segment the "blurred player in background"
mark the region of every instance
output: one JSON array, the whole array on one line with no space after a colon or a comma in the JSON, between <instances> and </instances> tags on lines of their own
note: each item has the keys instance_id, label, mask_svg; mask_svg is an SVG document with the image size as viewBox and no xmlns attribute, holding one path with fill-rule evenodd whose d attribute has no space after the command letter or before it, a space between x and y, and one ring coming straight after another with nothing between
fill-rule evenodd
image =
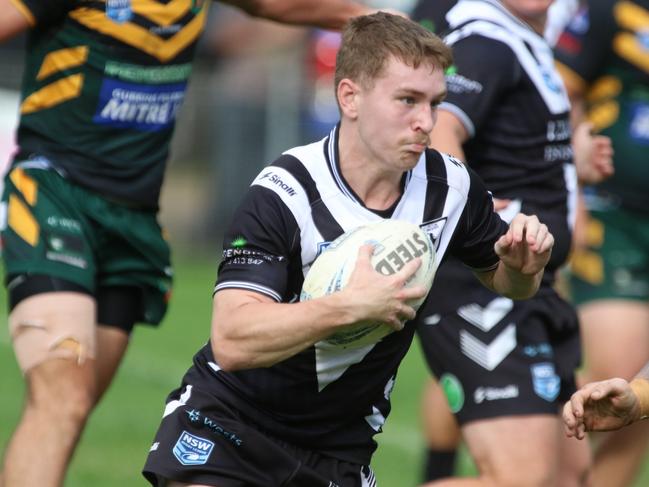
<instances>
[{"instance_id":1,"label":"blurred player in background","mask_svg":"<svg viewBox=\"0 0 649 487\"><path fill-rule=\"evenodd\" d=\"M560 38L555 51L573 106L574 121L588 120L593 131L611 137L615 153L615 175L602 183L585 189L585 200L589 214L582 215L576 234L576 248L571 267L570 293L579 310L585 357L581 383L618 377L628 380L649 360L649 192L649 167L647 163L649 146L649 0L591 0L577 15ZM621 487L631 484L644 458L649 437L649 424L639 424L615 433L595 437L593 485L597 487Z\"/></svg>"},{"instance_id":2,"label":"blurred player in background","mask_svg":"<svg viewBox=\"0 0 649 487\"><path fill-rule=\"evenodd\" d=\"M135 322L157 325L164 315L172 281L169 250L157 220L158 200L175 119L184 97L196 44L204 25L208 2L200 0L156 1L108 0L104 2L70 1L0 0L0 41L29 30L17 142L19 148L6 179L3 203L7 216L2 238L10 312L9 325L13 346L27 386L23 415L6 449L1 481L4 487L61 485L70 459L88 417L110 383L125 352ZM373 11L360 4L344 0L319 0L251 1L228 1L251 14L289 23L306 23L328 28L341 28L350 17Z\"/></svg>"},{"instance_id":3,"label":"blurred player in background","mask_svg":"<svg viewBox=\"0 0 649 487\"><path fill-rule=\"evenodd\" d=\"M171 392L143 473L154 486L207 486L371 487L377 485L369 463L377 445L373 437L382 430L390 410L390 397L398 367L414 337L414 310L406 301L426 294L422 288L402 288L418 264L413 257L395 275L381 275L370 266L371 245L363 246L348 284L338 293L299 302L304 277L320 250L345 232L367 223L393 217L420 225L433 239L438 260L451 253L469 266L489 289L520 299L535 293L554 240L537 218L518 214L509 227L494 213L491 198L478 178L459 161L427 148L440 103L446 94L444 71L451 63L451 51L439 38L417 24L402 17L383 13L355 18L344 31L336 62L335 87L342 120L322 141L289 150L260 173L249 188L228 229L214 295L211 340L197 354L179 389ZM380 340L360 347L341 347L326 340L331 334L364 320L386 322L396 330Z\"/></svg>"},{"instance_id":4,"label":"blurred player in background","mask_svg":"<svg viewBox=\"0 0 649 487\"><path fill-rule=\"evenodd\" d=\"M424 479L431 480L450 476L454 473L457 454L457 447L461 440L460 430L454 417L448 408L445 396L437 381L432 380L427 383L423 396L422 411L423 424L428 447L424 461ZM422 25L439 34L444 34L449 27L446 15L451 8L456 4L458 0L440 0L435 2L423 1L418 2L412 13L412 18L419 21ZM545 29L545 37L552 46L567 23L577 10L578 6L578 0L557 0L549 7Z\"/></svg>"},{"instance_id":5,"label":"blurred player in background","mask_svg":"<svg viewBox=\"0 0 649 487\"><path fill-rule=\"evenodd\" d=\"M455 64L447 73L449 96L441 106L438 123L431 135L431 146L460 158L476 169L496 198L504 220L521 210L539 215L557 236L557 243L538 295L528 301L514 302L483 290L458 262L449 262L420 315L419 335L428 361L440 383L480 473L478 479L440 481L438 485L502 485L531 486L580 485L589 467L588 445L561 440L559 408L575 388L574 371L580 362L579 328L575 312L553 289L554 273L565 261L571 245L570 222L576 199L576 175L571 144L570 109L567 96L553 62L552 51L543 37L550 0L533 2L522 0L461 0L445 15L451 29L445 38L454 48ZM429 456L429 475L437 476L443 466L449 474L457 435L448 427L450 416L434 389L426 393L423 413L432 448L448 452ZM606 170L610 164L610 145L605 138L596 140L584 131L580 132ZM435 467L435 459L448 457Z\"/></svg>"}]
</instances>

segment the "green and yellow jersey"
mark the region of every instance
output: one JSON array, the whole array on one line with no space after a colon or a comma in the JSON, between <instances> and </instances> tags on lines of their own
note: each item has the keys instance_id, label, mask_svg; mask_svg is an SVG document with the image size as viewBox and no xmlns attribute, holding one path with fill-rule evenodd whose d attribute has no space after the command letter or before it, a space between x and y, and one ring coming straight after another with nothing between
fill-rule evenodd
<instances>
[{"instance_id":1,"label":"green and yellow jersey","mask_svg":"<svg viewBox=\"0 0 649 487\"><path fill-rule=\"evenodd\" d=\"M589 8L583 8L560 37L556 50L556 56L568 86L584 94L589 118L598 132L611 137L615 152L615 175L597 187L598 194L616 206L647 213L649 206L649 165L648 161L649 149L649 0L598 0L589 3Z\"/></svg>"},{"instance_id":2,"label":"green and yellow jersey","mask_svg":"<svg viewBox=\"0 0 649 487\"><path fill-rule=\"evenodd\" d=\"M34 26L29 34L17 139L20 150L17 160L40 157L63 172L73 181L116 200L143 207L156 208L175 120L184 99L197 40L203 30L207 11L207 2L198 0L29 0L11 0Z\"/></svg>"}]
</instances>

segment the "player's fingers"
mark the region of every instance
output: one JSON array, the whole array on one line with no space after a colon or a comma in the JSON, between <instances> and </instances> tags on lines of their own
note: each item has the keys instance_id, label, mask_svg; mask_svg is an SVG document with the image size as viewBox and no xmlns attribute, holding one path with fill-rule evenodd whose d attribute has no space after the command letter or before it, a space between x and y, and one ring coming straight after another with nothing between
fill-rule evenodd
<instances>
[{"instance_id":1,"label":"player's fingers","mask_svg":"<svg viewBox=\"0 0 649 487\"><path fill-rule=\"evenodd\" d=\"M404 284L409 279L414 275L421 265L422 261L420 257L418 257L406 263L395 275L398 279L402 280Z\"/></svg>"},{"instance_id":2,"label":"player's fingers","mask_svg":"<svg viewBox=\"0 0 649 487\"><path fill-rule=\"evenodd\" d=\"M548 228L545 224L541 224L539 232L537 235L537 241L536 239L534 250L540 254L545 252L553 248L554 242L554 236L550 232Z\"/></svg>"},{"instance_id":3,"label":"player's fingers","mask_svg":"<svg viewBox=\"0 0 649 487\"><path fill-rule=\"evenodd\" d=\"M365 244L360 246L358 251L357 260L357 265L362 264L360 265L370 266L371 258L374 251L374 245L370 244Z\"/></svg>"},{"instance_id":4,"label":"player's fingers","mask_svg":"<svg viewBox=\"0 0 649 487\"><path fill-rule=\"evenodd\" d=\"M407 287L403 287L400 291L397 296L400 300L408 301L421 298L425 296L427 292L426 288L423 286L416 285L418 286Z\"/></svg>"},{"instance_id":5,"label":"player's fingers","mask_svg":"<svg viewBox=\"0 0 649 487\"><path fill-rule=\"evenodd\" d=\"M507 253L511 247L513 243L512 235L510 231L509 231L503 235L495 242L494 246L494 250L497 255L501 257Z\"/></svg>"}]
</instances>

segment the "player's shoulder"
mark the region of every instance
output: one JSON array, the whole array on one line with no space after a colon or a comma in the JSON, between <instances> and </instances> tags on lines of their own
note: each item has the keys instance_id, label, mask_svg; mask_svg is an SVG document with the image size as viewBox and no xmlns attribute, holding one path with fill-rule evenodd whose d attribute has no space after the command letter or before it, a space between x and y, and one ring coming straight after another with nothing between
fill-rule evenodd
<instances>
[{"instance_id":1,"label":"player's shoulder","mask_svg":"<svg viewBox=\"0 0 649 487\"><path fill-rule=\"evenodd\" d=\"M470 185L470 176L468 168L462 161L451 155L430 148L426 150L425 158L416 168L416 174L420 177L425 177L429 184L444 184L452 188L458 189L463 193L467 193Z\"/></svg>"}]
</instances>

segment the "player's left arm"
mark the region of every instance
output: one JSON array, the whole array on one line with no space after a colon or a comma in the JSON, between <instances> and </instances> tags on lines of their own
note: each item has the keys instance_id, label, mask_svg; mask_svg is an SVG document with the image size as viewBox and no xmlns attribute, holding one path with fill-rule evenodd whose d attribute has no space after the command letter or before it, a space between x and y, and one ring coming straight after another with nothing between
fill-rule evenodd
<instances>
[{"instance_id":1,"label":"player's left arm","mask_svg":"<svg viewBox=\"0 0 649 487\"><path fill-rule=\"evenodd\" d=\"M240 8L252 16L289 24L309 25L326 29L341 30L350 18L373 13L377 10L351 0L221 0L224 2Z\"/></svg>"},{"instance_id":2,"label":"player's left arm","mask_svg":"<svg viewBox=\"0 0 649 487\"><path fill-rule=\"evenodd\" d=\"M507 232L496 241L494 249L500 260L497 267L491 271L475 273L481 282L496 293L515 299L526 299L534 295L538 289L546 266L549 260L554 242L554 238L545 224L541 223L536 216L519 213L512 221Z\"/></svg>"},{"instance_id":3,"label":"player's left arm","mask_svg":"<svg viewBox=\"0 0 649 487\"><path fill-rule=\"evenodd\" d=\"M3 12L0 16L0 42L5 41L29 29L35 24L35 20L29 9L19 0L0 0L0 12Z\"/></svg>"},{"instance_id":4,"label":"player's left arm","mask_svg":"<svg viewBox=\"0 0 649 487\"><path fill-rule=\"evenodd\" d=\"M520 213L514 217L509 225L494 211L493 198L486 189L484 183L474 171L467 167L470 178L470 185L467 202L454 240L452 253L475 271L476 277L487 287L497 293L512 299L526 299L535 294L538 289L546 265L549 260L554 240L546 225L540 222L536 216L530 216Z\"/></svg>"}]
</instances>

